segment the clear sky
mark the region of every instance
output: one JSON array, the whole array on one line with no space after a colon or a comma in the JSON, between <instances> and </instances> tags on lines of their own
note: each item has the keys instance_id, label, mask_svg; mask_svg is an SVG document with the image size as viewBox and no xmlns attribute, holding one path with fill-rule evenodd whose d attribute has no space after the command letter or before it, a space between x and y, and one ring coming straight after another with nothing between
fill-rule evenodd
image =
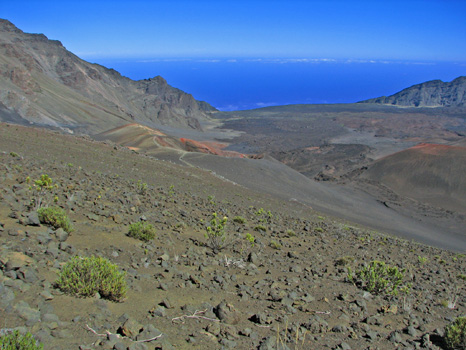
<instances>
[{"instance_id":1,"label":"clear sky","mask_svg":"<svg viewBox=\"0 0 466 350\"><path fill-rule=\"evenodd\" d=\"M157 0L112 1L64 0L0 0L0 17L8 19L25 32L43 33L51 39L60 40L67 49L85 59L109 57L260 57L374 59L446 61L466 61L466 0L420 0L416 1L352 0L301 1L287 0L218 0L214 1L182 0L161 1Z\"/></svg>"}]
</instances>

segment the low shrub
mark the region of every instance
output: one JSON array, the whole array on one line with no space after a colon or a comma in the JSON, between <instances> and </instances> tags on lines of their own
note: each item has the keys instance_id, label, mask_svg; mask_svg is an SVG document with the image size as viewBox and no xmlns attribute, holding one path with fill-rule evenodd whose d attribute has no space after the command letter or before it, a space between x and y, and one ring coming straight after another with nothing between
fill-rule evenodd
<instances>
[{"instance_id":1,"label":"low shrub","mask_svg":"<svg viewBox=\"0 0 466 350\"><path fill-rule=\"evenodd\" d=\"M250 234L251 233L246 233L245 238L245 240L249 242L251 247L254 247L255 243L255 237Z\"/></svg>"},{"instance_id":2,"label":"low shrub","mask_svg":"<svg viewBox=\"0 0 466 350\"><path fill-rule=\"evenodd\" d=\"M448 348L451 349L466 349L466 317L458 317L457 319L445 327L445 332L444 339Z\"/></svg>"},{"instance_id":3,"label":"low shrub","mask_svg":"<svg viewBox=\"0 0 466 350\"><path fill-rule=\"evenodd\" d=\"M279 243L274 240L273 239L270 243L270 245L273 249L280 250L282 247L280 243Z\"/></svg>"},{"instance_id":4,"label":"low shrub","mask_svg":"<svg viewBox=\"0 0 466 350\"><path fill-rule=\"evenodd\" d=\"M264 226L262 225L258 225L254 227L254 231L259 232L266 232L267 230L268 229Z\"/></svg>"},{"instance_id":5,"label":"low shrub","mask_svg":"<svg viewBox=\"0 0 466 350\"><path fill-rule=\"evenodd\" d=\"M348 266L348 279L354 283L355 283L371 293L376 294L382 294L397 295L402 283L404 270L399 271L397 267L391 267L380 261L372 261L369 265L362 268L353 275L351 270Z\"/></svg>"},{"instance_id":6,"label":"low shrub","mask_svg":"<svg viewBox=\"0 0 466 350\"><path fill-rule=\"evenodd\" d=\"M37 210L38 216L41 223L51 226L55 229L61 228L70 234L73 230L71 223L64 210L60 208L56 207L42 207Z\"/></svg>"},{"instance_id":7,"label":"low shrub","mask_svg":"<svg viewBox=\"0 0 466 350\"><path fill-rule=\"evenodd\" d=\"M127 289L126 280L126 273L118 271L118 266L104 258L98 257L83 257L75 256L64 266L56 283L57 287L62 291L66 293L78 296L87 297L93 296L98 292L101 297L114 301L122 301L125 297Z\"/></svg>"},{"instance_id":8,"label":"low shrub","mask_svg":"<svg viewBox=\"0 0 466 350\"><path fill-rule=\"evenodd\" d=\"M156 234L155 229L152 224L150 224L142 222L131 223L129 229L128 236L134 238L147 242L153 239L154 239Z\"/></svg>"},{"instance_id":9,"label":"low shrub","mask_svg":"<svg viewBox=\"0 0 466 350\"><path fill-rule=\"evenodd\" d=\"M240 224L244 224L246 223L246 219L240 216L236 216L233 218L233 222Z\"/></svg>"},{"instance_id":10,"label":"low shrub","mask_svg":"<svg viewBox=\"0 0 466 350\"><path fill-rule=\"evenodd\" d=\"M348 265L354 261L355 259L354 257L350 256L343 256L345 257L341 257L335 260L335 266L341 266L343 267Z\"/></svg>"},{"instance_id":11,"label":"low shrub","mask_svg":"<svg viewBox=\"0 0 466 350\"><path fill-rule=\"evenodd\" d=\"M38 342L34 338L31 333L27 332L27 333L23 335L19 331L15 330L14 332L4 335L0 337L0 350L43 350L43 345Z\"/></svg>"},{"instance_id":12,"label":"low shrub","mask_svg":"<svg viewBox=\"0 0 466 350\"><path fill-rule=\"evenodd\" d=\"M219 220L217 213L213 213L212 218L210 222L210 226L207 226L205 236L207 240L207 245L216 253L225 247L227 235L226 237L225 227L228 219L226 216Z\"/></svg>"}]
</instances>

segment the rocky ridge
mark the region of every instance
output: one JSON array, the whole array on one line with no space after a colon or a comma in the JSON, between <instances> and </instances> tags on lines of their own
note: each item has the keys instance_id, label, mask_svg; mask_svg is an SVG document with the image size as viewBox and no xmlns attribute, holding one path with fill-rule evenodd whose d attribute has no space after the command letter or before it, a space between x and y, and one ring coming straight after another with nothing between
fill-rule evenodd
<instances>
[{"instance_id":1,"label":"rocky ridge","mask_svg":"<svg viewBox=\"0 0 466 350\"><path fill-rule=\"evenodd\" d=\"M388 97L384 96L363 101L359 103L373 103L394 105L410 107L464 107L466 104L466 76L461 76L449 82L444 82L440 80L434 80L414 85Z\"/></svg>"},{"instance_id":2,"label":"rocky ridge","mask_svg":"<svg viewBox=\"0 0 466 350\"><path fill-rule=\"evenodd\" d=\"M154 159L116 145L63 135L44 130L0 124L0 311L6 327L29 331L49 349L227 349L384 349L443 349L443 326L466 312L465 279L466 256L401 240L320 215L296 203L287 203L249 191L200 169L176 165ZM77 298L63 294L53 286L63 265L74 255L105 257L125 271L129 290L126 301L120 303L110 302L97 295L92 298ZM373 260L379 260L406 270L403 283L410 284L409 293L392 296L370 293L348 281L348 267L354 269ZM69 235L41 224L30 204L33 195L26 178L36 179L46 172L58 186L50 196L66 211L73 222L74 231ZM217 255L207 246L204 233L213 212L229 217L227 231L232 243ZM154 224L158 233L155 239L146 243L127 237L129 223L141 220ZM254 247L244 238L246 232L255 236ZM137 184L142 182L147 184L145 190Z\"/></svg>"},{"instance_id":3,"label":"rocky ridge","mask_svg":"<svg viewBox=\"0 0 466 350\"><path fill-rule=\"evenodd\" d=\"M201 130L200 121L208 119L208 112L216 110L207 103L196 101L191 95L171 86L160 76L150 79L134 81L111 69L84 61L70 52L58 41L48 39L44 34L26 34L6 20L0 18L0 120L26 124L30 123L92 134L132 122L154 125L162 125Z\"/></svg>"}]
</instances>

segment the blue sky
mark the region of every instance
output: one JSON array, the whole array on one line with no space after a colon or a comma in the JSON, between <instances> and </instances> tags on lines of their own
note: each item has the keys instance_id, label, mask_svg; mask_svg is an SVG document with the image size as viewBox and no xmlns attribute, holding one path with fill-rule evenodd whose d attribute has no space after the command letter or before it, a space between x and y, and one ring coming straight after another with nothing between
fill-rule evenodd
<instances>
[{"instance_id":1,"label":"blue sky","mask_svg":"<svg viewBox=\"0 0 466 350\"><path fill-rule=\"evenodd\" d=\"M0 0L0 17L8 19L25 32L43 33L51 39L61 40L67 49L86 59L108 57L225 57L371 59L442 61L466 61L466 1L447 0L397 1L374 0L370 1L306 1L280 0L154 1L143 0L127 1L94 1Z\"/></svg>"}]
</instances>

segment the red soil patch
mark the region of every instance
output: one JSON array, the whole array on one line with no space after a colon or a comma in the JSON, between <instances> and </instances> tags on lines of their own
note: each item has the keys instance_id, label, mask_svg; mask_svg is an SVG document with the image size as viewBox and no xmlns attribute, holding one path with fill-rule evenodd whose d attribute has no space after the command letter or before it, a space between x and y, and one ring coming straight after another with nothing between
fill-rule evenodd
<instances>
[{"instance_id":1,"label":"red soil patch","mask_svg":"<svg viewBox=\"0 0 466 350\"><path fill-rule=\"evenodd\" d=\"M432 144L422 143L411 148L412 150L416 150L423 153L424 154L436 155L440 155L453 151L466 151L466 147L452 146L448 145Z\"/></svg>"},{"instance_id":2,"label":"red soil patch","mask_svg":"<svg viewBox=\"0 0 466 350\"><path fill-rule=\"evenodd\" d=\"M186 151L193 152L197 152L216 155L227 157L246 158L244 154L232 151L225 151L222 149L228 146L226 144L210 141L206 141L202 142L184 138L180 138L180 140L184 145Z\"/></svg>"}]
</instances>

